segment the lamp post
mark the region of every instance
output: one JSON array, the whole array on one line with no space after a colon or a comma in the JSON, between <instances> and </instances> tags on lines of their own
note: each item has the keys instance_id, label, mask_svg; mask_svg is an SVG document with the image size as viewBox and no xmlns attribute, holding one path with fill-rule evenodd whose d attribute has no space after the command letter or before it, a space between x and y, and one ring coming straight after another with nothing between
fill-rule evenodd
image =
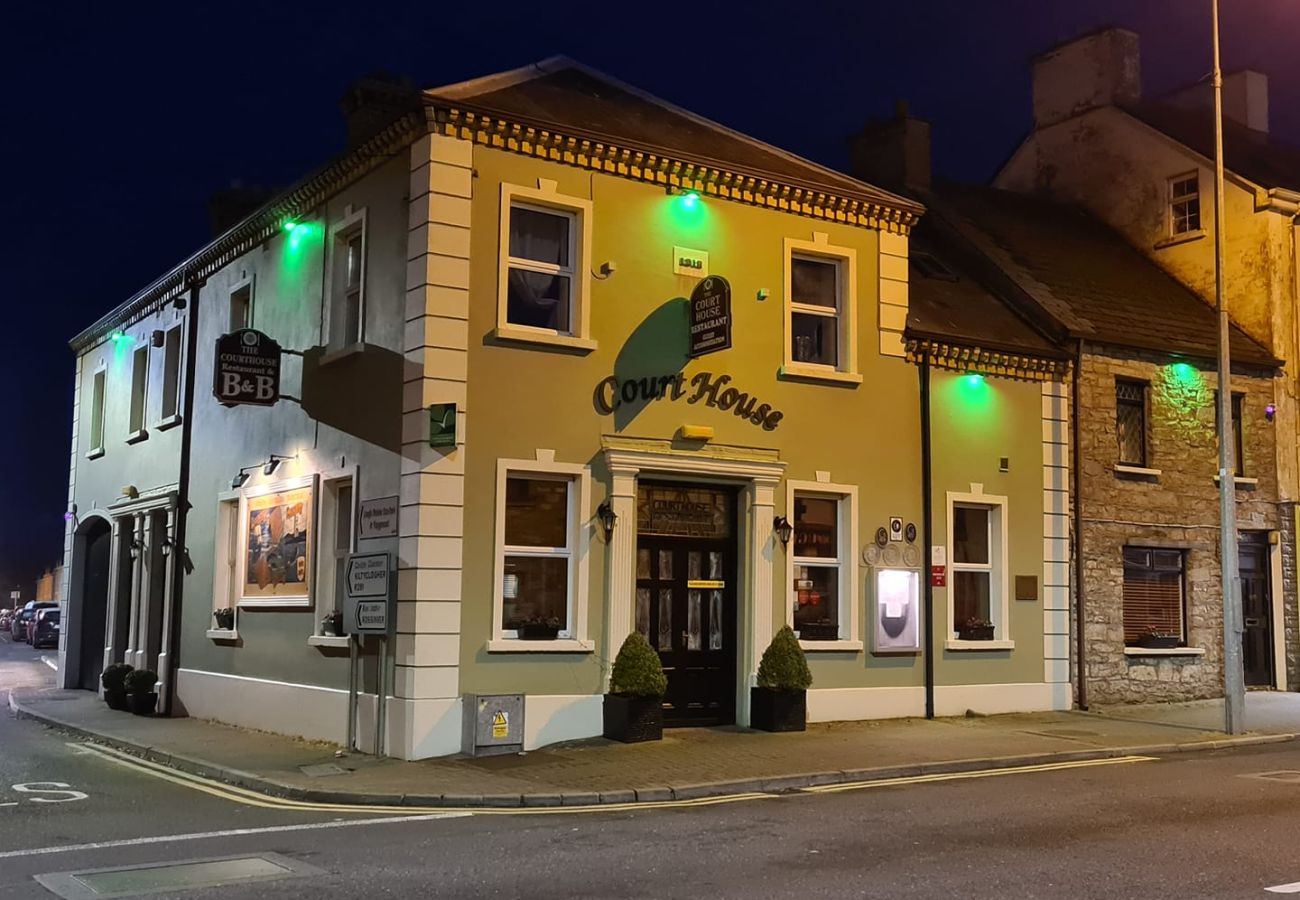
<instances>
[{"instance_id":1,"label":"lamp post","mask_svg":"<svg viewBox=\"0 0 1300 900\"><path fill-rule=\"evenodd\" d=\"M1212 23L1215 167L1214 206L1215 294L1218 323L1217 396L1217 432L1219 451L1220 535L1221 583L1223 594L1223 655L1225 702L1225 733L1238 734L1244 730L1245 694L1242 654L1242 620L1236 522L1234 441L1230 439L1232 429L1229 324L1224 294L1223 254L1225 224L1222 101L1222 73L1220 63L1219 0L1211 0Z\"/></svg>"}]
</instances>

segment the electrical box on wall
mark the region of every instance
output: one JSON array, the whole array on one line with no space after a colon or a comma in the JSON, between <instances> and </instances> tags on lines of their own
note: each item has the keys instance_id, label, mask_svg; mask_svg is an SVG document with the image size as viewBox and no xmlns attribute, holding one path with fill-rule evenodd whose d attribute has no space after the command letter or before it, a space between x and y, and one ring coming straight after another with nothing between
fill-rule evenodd
<instances>
[{"instance_id":1,"label":"electrical box on wall","mask_svg":"<svg viewBox=\"0 0 1300 900\"><path fill-rule=\"evenodd\" d=\"M920 603L920 570L905 568L877 568L872 571L873 605L871 620L872 653L915 653L921 650Z\"/></svg>"},{"instance_id":2,"label":"electrical box on wall","mask_svg":"<svg viewBox=\"0 0 1300 900\"><path fill-rule=\"evenodd\" d=\"M465 694L463 700L463 751L470 756L484 756L517 753L522 751L524 738L524 694L494 695Z\"/></svg>"}]
</instances>

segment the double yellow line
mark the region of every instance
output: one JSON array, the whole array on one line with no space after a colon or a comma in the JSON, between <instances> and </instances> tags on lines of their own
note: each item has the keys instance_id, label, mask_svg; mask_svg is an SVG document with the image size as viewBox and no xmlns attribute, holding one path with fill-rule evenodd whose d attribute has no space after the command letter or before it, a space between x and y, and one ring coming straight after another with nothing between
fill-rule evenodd
<instances>
[{"instance_id":1,"label":"double yellow line","mask_svg":"<svg viewBox=\"0 0 1300 900\"><path fill-rule=\"evenodd\" d=\"M443 813L450 815L555 815L701 807L776 798L784 795L761 792L747 792L704 798L647 802L569 806L491 808L475 807L366 805L310 802L274 797L167 767L151 761L138 758L113 748L91 743L79 743L72 746L118 765L215 797L249 806L279 810L404 816ZM821 794L1022 774L1028 774L1155 761L1155 756L1124 756L1103 759L986 769L807 787L796 793Z\"/></svg>"}]
</instances>

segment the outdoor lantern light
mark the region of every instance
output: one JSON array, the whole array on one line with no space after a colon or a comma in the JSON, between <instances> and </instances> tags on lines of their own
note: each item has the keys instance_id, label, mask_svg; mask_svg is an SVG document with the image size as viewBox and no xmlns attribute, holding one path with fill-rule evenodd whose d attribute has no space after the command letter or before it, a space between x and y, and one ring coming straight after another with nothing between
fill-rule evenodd
<instances>
[{"instance_id":1,"label":"outdoor lantern light","mask_svg":"<svg viewBox=\"0 0 1300 900\"><path fill-rule=\"evenodd\" d=\"M275 473L282 461L293 458L294 457L272 454L266 463L262 468L263 474L269 476Z\"/></svg>"},{"instance_id":2,"label":"outdoor lantern light","mask_svg":"<svg viewBox=\"0 0 1300 900\"><path fill-rule=\"evenodd\" d=\"M247 482L250 477L250 472L247 470L253 467L243 467L232 480L231 485L232 489L238 490Z\"/></svg>"},{"instance_id":3,"label":"outdoor lantern light","mask_svg":"<svg viewBox=\"0 0 1300 900\"><path fill-rule=\"evenodd\" d=\"M617 523L618 518L609 501L607 500L600 504L597 510L597 515L600 521L604 531L607 542L612 538L612 533Z\"/></svg>"},{"instance_id":4,"label":"outdoor lantern light","mask_svg":"<svg viewBox=\"0 0 1300 900\"><path fill-rule=\"evenodd\" d=\"M779 516L774 519L773 526L774 530L780 539L784 549L787 546L793 534L793 527L789 521L785 516Z\"/></svg>"},{"instance_id":5,"label":"outdoor lantern light","mask_svg":"<svg viewBox=\"0 0 1300 900\"><path fill-rule=\"evenodd\" d=\"M1270 402L1265 408L1266 419L1270 422L1274 420L1276 413L1276 406Z\"/></svg>"}]
</instances>

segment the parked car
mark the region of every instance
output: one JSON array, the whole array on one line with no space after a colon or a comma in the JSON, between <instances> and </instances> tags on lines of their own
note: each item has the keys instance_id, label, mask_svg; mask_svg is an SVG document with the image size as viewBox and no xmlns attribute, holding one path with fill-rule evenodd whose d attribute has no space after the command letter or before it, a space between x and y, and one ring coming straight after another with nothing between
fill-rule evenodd
<instances>
[{"instance_id":1,"label":"parked car","mask_svg":"<svg viewBox=\"0 0 1300 900\"><path fill-rule=\"evenodd\" d=\"M35 611L35 619L30 627L31 635L30 642L33 648L39 649L45 647L57 648L59 641L59 636L61 625L61 612L57 607L40 609Z\"/></svg>"},{"instance_id":2,"label":"parked car","mask_svg":"<svg viewBox=\"0 0 1300 900\"><path fill-rule=\"evenodd\" d=\"M53 601L29 601L15 617L11 627L11 636L14 641L30 642L29 635L29 627L37 609L57 608L58 604Z\"/></svg>"},{"instance_id":3,"label":"parked car","mask_svg":"<svg viewBox=\"0 0 1300 900\"><path fill-rule=\"evenodd\" d=\"M10 629L12 618L12 610L8 609L0 609L0 631L7 631Z\"/></svg>"}]
</instances>

